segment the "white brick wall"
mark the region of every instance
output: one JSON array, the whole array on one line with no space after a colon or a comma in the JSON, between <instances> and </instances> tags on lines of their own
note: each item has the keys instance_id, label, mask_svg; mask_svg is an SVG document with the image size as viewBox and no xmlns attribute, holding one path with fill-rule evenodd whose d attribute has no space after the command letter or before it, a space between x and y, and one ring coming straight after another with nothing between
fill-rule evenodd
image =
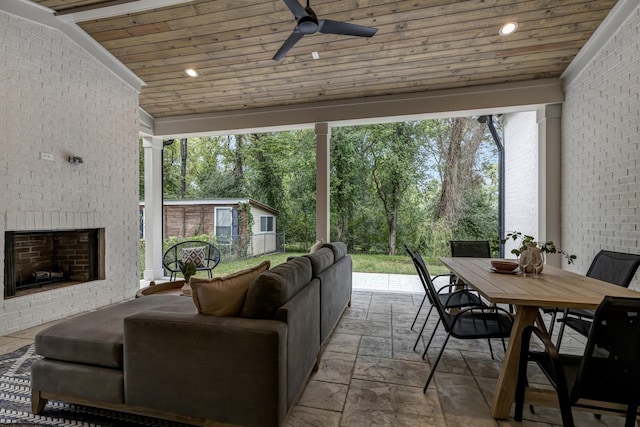
<instances>
[{"instance_id":1,"label":"white brick wall","mask_svg":"<svg viewBox=\"0 0 640 427\"><path fill-rule=\"evenodd\" d=\"M538 237L538 130L536 120L536 111L528 112L506 114L503 118L505 154L505 232L518 231ZM510 258L516 257L509 252L516 246L508 243L505 246L505 257Z\"/></svg>"},{"instance_id":2,"label":"white brick wall","mask_svg":"<svg viewBox=\"0 0 640 427\"><path fill-rule=\"evenodd\" d=\"M566 90L566 97L563 109L562 184L562 238L565 247L578 256L573 270L585 273L595 254L602 249L636 253L640 253L640 67L640 6L629 17L623 26ZM640 290L640 272L630 286Z\"/></svg>"},{"instance_id":3,"label":"white brick wall","mask_svg":"<svg viewBox=\"0 0 640 427\"><path fill-rule=\"evenodd\" d=\"M5 230L64 229L84 227L104 227L106 236L106 279L22 297L0 300L0 336L52 320L113 303L133 296L139 286L138 259L138 160L137 92L113 74L59 31L0 12L0 161L0 284L4 283L4 236ZM66 159L70 154L84 158L84 165L70 165ZM53 153L54 161L40 160L40 152Z\"/></svg>"}]
</instances>

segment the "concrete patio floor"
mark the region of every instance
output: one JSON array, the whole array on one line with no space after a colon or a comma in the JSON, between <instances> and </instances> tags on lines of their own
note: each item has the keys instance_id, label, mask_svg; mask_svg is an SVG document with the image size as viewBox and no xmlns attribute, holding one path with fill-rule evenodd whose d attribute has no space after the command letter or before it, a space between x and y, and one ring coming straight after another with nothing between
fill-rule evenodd
<instances>
[{"instance_id":1,"label":"concrete patio floor","mask_svg":"<svg viewBox=\"0 0 640 427\"><path fill-rule=\"evenodd\" d=\"M412 349L419 327L409 328L424 294L418 276L404 275L354 273L352 306L346 310L322 356L318 371L313 373L305 390L285 421L284 427L361 427L378 426L401 427L501 427L513 426L538 427L561 426L561 420L558 409L536 407L533 415L526 407L522 424L512 419L495 421L490 415L490 403L503 356L502 346L497 339L493 346L497 360L491 360L486 340L463 341L454 339L450 340L431 385L425 395L422 390L430 369L429 361L420 359L425 342L422 338L416 351ZM36 332L49 325L41 326L0 338L0 353L7 353L33 342ZM599 421L591 414L574 411L576 425L583 427L615 427L624 425L623 417L603 416ZM563 340L562 352L582 353L585 339L568 334ZM444 339L444 333L440 330L428 353L428 359L434 360ZM538 385L546 382L543 376L530 368L529 382ZM434 312L429 321L425 335L432 331L437 319ZM429 308L422 310L418 323L420 325Z\"/></svg>"},{"instance_id":2,"label":"concrete patio floor","mask_svg":"<svg viewBox=\"0 0 640 427\"><path fill-rule=\"evenodd\" d=\"M419 293L424 294L423 287L417 275L393 274L369 273L364 273L354 272L352 275L352 285L354 290L366 290L378 292L400 292Z\"/></svg>"}]
</instances>

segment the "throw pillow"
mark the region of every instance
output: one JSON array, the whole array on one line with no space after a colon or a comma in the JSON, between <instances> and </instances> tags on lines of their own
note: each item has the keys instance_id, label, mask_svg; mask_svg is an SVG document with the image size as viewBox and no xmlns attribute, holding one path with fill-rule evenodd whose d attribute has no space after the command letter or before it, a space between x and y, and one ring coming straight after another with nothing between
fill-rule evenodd
<instances>
[{"instance_id":1,"label":"throw pillow","mask_svg":"<svg viewBox=\"0 0 640 427\"><path fill-rule=\"evenodd\" d=\"M265 261L254 267L236 272L229 275L209 279L191 278L190 282L193 300L198 312L197 313L216 316L237 316L242 309L248 288L256 277L270 268L270 261Z\"/></svg>"},{"instance_id":2,"label":"throw pillow","mask_svg":"<svg viewBox=\"0 0 640 427\"><path fill-rule=\"evenodd\" d=\"M205 247L194 247L190 248L182 248L182 262L187 263L189 262L193 264L198 268L204 267L205 251Z\"/></svg>"},{"instance_id":3,"label":"throw pillow","mask_svg":"<svg viewBox=\"0 0 640 427\"><path fill-rule=\"evenodd\" d=\"M321 239L319 240L317 240L311 248L309 253L312 254L316 252L323 244L323 240Z\"/></svg>"}]
</instances>

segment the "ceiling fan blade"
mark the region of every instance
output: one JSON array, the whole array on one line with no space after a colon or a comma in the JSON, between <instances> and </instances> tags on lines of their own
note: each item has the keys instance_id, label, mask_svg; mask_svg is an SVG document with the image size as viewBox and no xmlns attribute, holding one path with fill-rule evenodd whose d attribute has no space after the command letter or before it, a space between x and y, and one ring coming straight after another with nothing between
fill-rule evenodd
<instances>
[{"instance_id":1,"label":"ceiling fan blade","mask_svg":"<svg viewBox=\"0 0 640 427\"><path fill-rule=\"evenodd\" d=\"M290 10L293 14L295 16L296 20L300 18L301 17L308 16L308 14L304 7L296 0L283 0L286 5Z\"/></svg>"},{"instance_id":2,"label":"ceiling fan blade","mask_svg":"<svg viewBox=\"0 0 640 427\"><path fill-rule=\"evenodd\" d=\"M329 34L348 35L366 37L371 37L376 34L377 30L378 29L359 25L329 20L321 20L317 23L319 27L318 31L322 33Z\"/></svg>"},{"instance_id":3,"label":"ceiling fan blade","mask_svg":"<svg viewBox=\"0 0 640 427\"><path fill-rule=\"evenodd\" d=\"M288 52L304 35L304 34L300 32L296 28L283 44L276 54L274 55L273 60L280 61Z\"/></svg>"}]
</instances>

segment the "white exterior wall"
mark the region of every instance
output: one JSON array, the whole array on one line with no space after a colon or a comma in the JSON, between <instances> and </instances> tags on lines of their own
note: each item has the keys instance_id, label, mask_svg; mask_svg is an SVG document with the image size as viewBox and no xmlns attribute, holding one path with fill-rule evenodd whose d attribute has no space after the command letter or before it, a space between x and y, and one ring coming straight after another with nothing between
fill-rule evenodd
<instances>
[{"instance_id":1,"label":"white exterior wall","mask_svg":"<svg viewBox=\"0 0 640 427\"><path fill-rule=\"evenodd\" d=\"M563 107L562 134L562 236L564 247L577 255L577 261L571 269L585 274L595 254L602 249L640 254L640 8L638 6L617 33L566 88L566 99ZM640 274L637 274L630 287L640 289Z\"/></svg>"},{"instance_id":2,"label":"white exterior wall","mask_svg":"<svg viewBox=\"0 0 640 427\"><path fill-rule=\"evenodd\" d=\"M138 174L138 157L137 92L57 30L0 12L0 162L0 260L4 260L4 232L8 230L53 230L105 227L105 279L0 301L0 336L132 297L139 287ZM71 154L82 157L85 164L71 165L66 161ZM40 160L40 152L52 153L53 161ZM4 264L0 262L0 283L4 284Z\"/></svg>"},{"instance_id":3,"label":"white exterior wall","mask_svg":"<svg viewBox=\"0 0 640 427\"><path fill-rule=\"evenodd\" d=\"M252 254L255 256L276 251L277 218L274 214L252 205L251 208L251 213L253 217L253 222L252 231L253 237L252 246ZM269 232L265 233L260 231L260 216L273 216L274 228L273 232Z\"/></svg>"},{"instance_id":4,"label":"white exterior wall","mask_svg":"<svg viewBox=\"0 0 640 427\"><path fill-rule=\"evenodd\" d=\"M503 117L505 156L505 233L518 231L538 237L538 129L536 121L536 111L519 113L507 114ZM505 247L505 258L516 258L510 252L516 245L507 243Z\"/></svg>"}]
</instances>

